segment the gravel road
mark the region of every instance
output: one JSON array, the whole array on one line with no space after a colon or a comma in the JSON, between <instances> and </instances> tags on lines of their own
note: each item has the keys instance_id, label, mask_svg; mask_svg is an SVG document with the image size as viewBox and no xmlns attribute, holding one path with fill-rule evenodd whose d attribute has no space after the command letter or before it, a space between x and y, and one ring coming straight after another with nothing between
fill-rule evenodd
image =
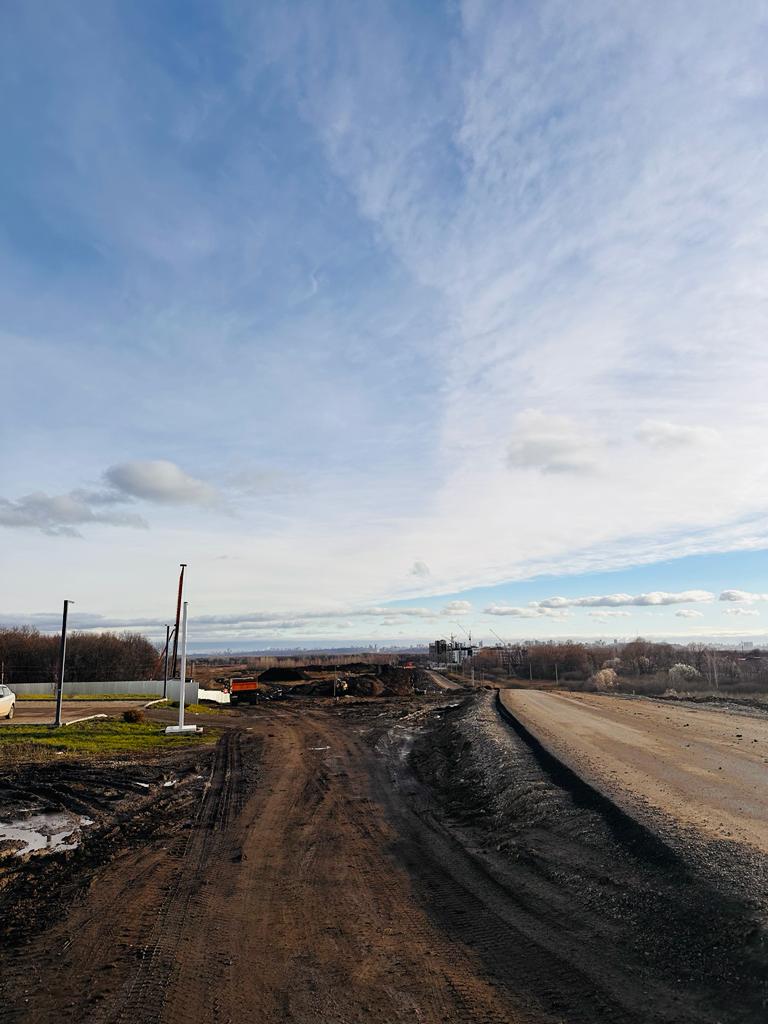
<instances>
[{"instance_id":1,"label":"gravel road","mask_svg":"<svg viewBox=\"0 0 768 1024\"><path fill-rule=\"evenodd\" d=\"M745 842L765 853L768 848L768 716L683 706L671 702L590 694L509 690L499 693L503 705L560 760L625 806L648 806L716 838Z\"/></svg>"},{"instance_id":2,"label":"gravel road","mask_svg":"<svg viewBox=\"0 0 768 1024\"><path fill-rule=\"evenodd\" d=\"M431 670L426 672L426 674L431 680L434 685L440 689L458 691L459 691L465 688L454 681L449 679L440 673Z\"/></svg>"}]
</instances>

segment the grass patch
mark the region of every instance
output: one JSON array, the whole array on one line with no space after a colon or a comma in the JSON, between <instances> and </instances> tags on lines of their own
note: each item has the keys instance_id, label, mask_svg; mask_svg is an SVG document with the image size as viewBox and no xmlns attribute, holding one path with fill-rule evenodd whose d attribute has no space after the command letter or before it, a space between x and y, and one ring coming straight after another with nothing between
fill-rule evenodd
<instances>
[{"instance_id":1,"label":"grass patch","mask_svg":"<svg viewBox=\"0 0 768 1024\"><path fill-rule=\"evenodd\" d=\"M194 703L192 704L185 704L185 713L200 714L221 713L228 714L231 709L228 705L217 706L215 705L206 705ZM179 705L178 701L166 702L166 707L178 709Z\"/></svg>"},{"instance_id":2,"label":"grass patch","mask_svg":"<svg viewBox=\"0 0 768 1024\"><path fill-rule=\"evenodd\" d=\"M107 753L141 751L163 747L214 742L218 737L218 732L207 730L201 735L166 736L164 732L165 725L153 722L129 723L117 720L109 719L105 721L90 721L61 727L57 729L44 725L7 725L0 728L0 753L13 753L15 747L39 748L76 753Z\"/></svg>"},{"instance_id":3,"label":"grass patch","mask_svg":"<svg viewBox=\"0 0 768 1024\"><path fill-rule=\"evenodd\" d=\"M124 700L142 700L146 702L151 700L158 699L149 694L121 693L110 693L108 694L66 694L62 697L64 702L73 701L101 701ZM49 693L44 694L17 694L17 701L51 701L55 700L55 694Z\"/></svg>"}]
</instances>

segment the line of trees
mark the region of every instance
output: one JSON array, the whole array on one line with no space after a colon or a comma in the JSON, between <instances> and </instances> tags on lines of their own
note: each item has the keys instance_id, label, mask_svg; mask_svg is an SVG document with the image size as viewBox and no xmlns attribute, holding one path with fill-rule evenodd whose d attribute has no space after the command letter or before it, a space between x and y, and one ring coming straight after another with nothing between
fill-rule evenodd
<instances>
[{"instance_id":1,"label":"line of trees","mask_svg":"<svg viewBox=\"0 0 768 1024\"><path fill-rule=\"evenodd\" d=\"M151 678L155 673L159 656L157 648L144 636L125 632L120 634L111 632L93 633L74 632L68 635L65 680L81 682L144 679ZM0 670L6 684L12 687L14 683L52 683L57 677L60 635L44 635L30 627L0 629Z\"/></svg>"},{"instance_id":2,"label":"line of trees","mask_svg":"<svg viewBox=\"0 0 768 1024\"><path fill-rule=\"evenodd\" d=\"M662 692L666 689L691 690L759 691L768 689L768 655L758 649L747 652L715 648L702 643L684 645L649 641L639 638L631 642L618 644L588 644L573 642L550 642L532 643L522 653L515 670L517 677L555 681L581 689L580 684L602 689L613 688L643 692ZM481 649L476 656L476 668L483 668L496 675L504 674L498 665L499 652L492 649Z\"/></svg>"}]
</instances>

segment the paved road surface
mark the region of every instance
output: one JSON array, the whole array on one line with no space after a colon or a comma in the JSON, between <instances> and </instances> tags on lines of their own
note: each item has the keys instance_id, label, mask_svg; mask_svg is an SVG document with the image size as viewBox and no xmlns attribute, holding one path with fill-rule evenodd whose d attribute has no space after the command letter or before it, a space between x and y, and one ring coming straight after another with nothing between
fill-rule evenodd
<instances>
[{"instance_id":1,"label":"paved road surface","mask_svg":"<svg viewBox=\"0 0 768 1024\"><path fill-rule=\"evenodd\" d=\"M500 693L503 703L548 749L573 768L623 803L649 805L719 838L738 839L768 852L768 718L674 705L669 702L588 694L510 690Z\"/></svg>"},{"instance_id":2,"label":"paved road surface","mask_svg":"<svg viewBox=\"0 0 768 1024\"><path fill-rule=\"evenodd\" d=\"M124 711L131 708L142 708L147 702L147 697L137 700L113 700L105 701L93 700L63 701L62 715L65 722L98 714L118 716ZM16 702L14 718L10 724L23 725L52 723L55 717L55 700L20 701ZM4 717L0 722L0 727L10 723Z\"/></svg>"}]
</instances>

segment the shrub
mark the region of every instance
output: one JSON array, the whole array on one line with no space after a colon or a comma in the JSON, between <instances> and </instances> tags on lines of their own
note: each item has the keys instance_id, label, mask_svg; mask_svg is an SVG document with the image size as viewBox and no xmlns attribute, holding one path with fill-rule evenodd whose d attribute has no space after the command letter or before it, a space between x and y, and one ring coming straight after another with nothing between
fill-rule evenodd
<instances>
[{"instance_id":1,"label":"shrub","mask_svg":"<svg viewBox=\"0 0 768 1024\"><path fill-rule=\"evenodd\" d=\"M675 663L669 670L669 681L674 684L676 688L685 689L683 684L692 682L700 678L700 673L694 666L683 663Z\"/></svg>"},{"instance_id":2,"label":"shrub","mask_svg":"<svg viewBox=\"0 0 768 1024\"><path fill-rule=\"evenodd\" d=\"M122 720L127 723L137 724L145 721L145 717L143 709L139 708L132 708L124 711L122 715Z\"/></svg>"},{"instance_id":3,"label":"shrub","mask_svg":"<svg viewBox=\"0 0 768 1024\"><path fill-rule=\"evenodd\" d=\"M618 679L616 671L612 668L608 667L600 670L593 675L592 680L597 690L603 691L616 690Z\"/></svg>"}]
</instances>

